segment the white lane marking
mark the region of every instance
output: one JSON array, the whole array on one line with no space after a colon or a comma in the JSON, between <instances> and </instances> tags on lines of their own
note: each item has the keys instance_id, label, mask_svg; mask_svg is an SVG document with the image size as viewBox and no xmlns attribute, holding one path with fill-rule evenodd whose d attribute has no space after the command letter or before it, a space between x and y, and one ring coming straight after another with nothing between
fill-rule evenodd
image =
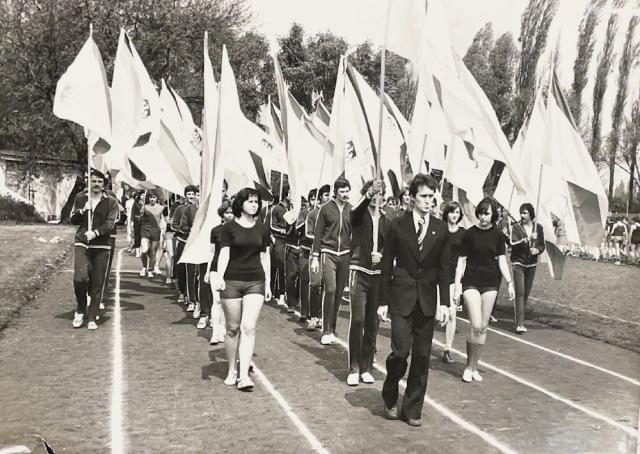
<instances>
[{"instance_id":1,"label":"white lane marking","mask_svg":"<svg viewBox=\"0 0 640 454\"><path fill-rule=\"evenodd\" d=\"M514 454L517 452L499 441L493 436L465 420L453 412L443 405L433 400L425 395L424 402L431 406L444 416L460 426L464 429L480 437L486 442L503 453L508 454ZM377 370L386 375L387 373L386 369L376 363L372 364ZM348 344L336 337L336 342L348 351ZM406 381L401 379L400 384L403 388L406 388ZM299 318L302 314L299 311L295 311L295 313Z\"/></svg>"},{"instance_id":2,"label":"white lane marking","mask_svg":"<svg viewBox=\"0 0 640 454\"><path fill-rule=\"evenodd\" d=\"M517 453L513 449L499 441L494 437L473 424L465 420L450 410L445 406L437 402L425 395L424 402L431 406L437 411L464 429L480 437L486 442L503 453L508 454L513 454ZM373 366L379 371L386 375L387 373L386 369L374 362ZM336 338L337 343L347 350L348 346L343 340ZM406 388L406 380L402 379L399 383L403 388Z\"/></svg>"},{"instance_id":3,"label":"white lane marking","mask_svg":"<svg viewBox=\"0 0 640 454\"><path fill-rule=\"evenodd\" d=\"M290 405L276 389L263 373L254 364L253 371L261 383L267 390L272 395L294 424L298 430L306 439L315 451L321 454L329 454L329 452L313 434L295 413Z\"/></svg>"},{"instance_id":4,"label":"white lane marking","mask_svg":"<svg viewBox=\"0 0 640 454\"><path fill-rule=\"evenodd\" d=\"M535 301L545 304L553 305L562 307L567 309L571 311L587 313L591 315L597 316L601 318L612 320L617 322L635 325L640 327L640 323L623 319L618 317L601 314L597 312L591 310L573 307L559 303L542 299L543 298L534 297L530 296L529 299Z\"/></svg>"},{"instance_id":5,"label":"white lane marking","mask_svg":"<svg viewBox=\"0 0 640 454\"><path fill-rule=\"evenodd\" d=\"M638 434L636 429L623 425L614 420L595 411L585 407L559 395L541 386L535 384L505 370L480 360L478 364L484 367L507 377L512 380L531 388L544 394L551 398L586 414L593 418L598 419L616 428L625 432L634 438L638 438ZM466 358L466 354L454 348L448 350ZM444 344L434 339L433 343L444 349Z\"/></svg>"},{"instance_id":6,"label":"white lane marking","mask_svg":"<svg viewBox=\"0 0 640 454\"><path fill-rule=\"evenodd\" d=\"M640 381L634 379L619 373L569 355L537 344L523 339L517 336L506 333L492 328L488 328L489 331L499 335L516 341L529 346L560 357L584 366L589 367L617 378L628 382L636 386L640 386ZM458 316L457 319L469 323L467 319Z\"/></svg>"},{"instance_id":7,"label":"white lane marking","mask_svg":"<svg viewBox=\"0 0 640 454\"><path fill-rule=\"evenodd\" d=\"M122 396L123 364L121 329L120 281L120 277L122 262L122 256L126 248L122 248L118 253L118 258L116 268L114 308L113 309L113 361L110 428L111 432L111 452L114 454L122 454L124 451L124 444L122 428Z\"/></svg>"}]
</instances>

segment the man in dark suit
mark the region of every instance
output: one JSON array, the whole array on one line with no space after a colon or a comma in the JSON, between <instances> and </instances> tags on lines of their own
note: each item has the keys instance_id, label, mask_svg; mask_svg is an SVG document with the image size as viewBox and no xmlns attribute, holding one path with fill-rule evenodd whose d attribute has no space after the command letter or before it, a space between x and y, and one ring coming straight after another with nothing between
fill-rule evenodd
<instances>
[{"instance_id":1,"label":"man in dark suit","mask_svg":"<svg viewBox=\"0 0 640 454\"><path fill-rule=\"evenodd\" d=\"M387 375L382 392L385 408L385 416L389 419L401 419L413 426L421 426L421 413L427 386L430 356L435 320L445 325L449 317L449 256L448 233L446 224L430 215L438 181L429 175L417 174L408 187L413 204L413 209L392 221L385 237L385 250L382 261L382 295L379 315L386 318L388 312L391 318L391 352L386 361ZM397 407L399 382L405 374L409 353L412 357L405 394L400 414ZM437 289L439 285L441 306L437 306Z\"/></svg>"}]
</instances>

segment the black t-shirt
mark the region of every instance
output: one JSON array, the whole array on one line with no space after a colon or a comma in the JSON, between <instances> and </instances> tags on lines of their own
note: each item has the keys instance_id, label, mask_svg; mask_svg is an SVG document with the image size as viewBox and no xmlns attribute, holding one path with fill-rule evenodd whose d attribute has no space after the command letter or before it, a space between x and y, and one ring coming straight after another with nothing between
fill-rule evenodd
<instances>
[{"instance_id":1,"label":"black t-shirt","mask_svg":"<svg viewBox=\"0 0 640 454\"><path fill-rule=\"evenodd\" d=\"M260 253L265 252L269 244L269 231L265 224L258 222L251 228L244 228L234 221L225 223L221 228L220 239L220 248L230 247L230 256L224 279L230 280L247 281L263 281L265 276L260 259Z\"/></svg>"},{"instance_id":2,"label":"black t-shirt","mask_svg":"<svg viewBox=\"0 0 640 454\"><path fill-rule=\"evenodd\" d=\"M463 234L460 250L460 256L467 257L465 272L462 281L463 286L467 285L479 287L488 286L493 286L498 287L501 281L501 274L498 262L498 256L505 255L506 251L504 238L501 232L494 226L487 230L482 230L476 226L472 226Z\"/></svg>"},{"instance_id":3,"label":"black t-shirt","mask_svg":"<svg viewBox=\"0 0 640 454\"><path fill-rule=\"evenodd\" d=\"M215 246L213 258L211 264L210 271L217 271L217 264L221 247L220 242L220 236L223 224L221 224L211 229L210 239L210 243Z\"/></svg>"},{"instance_id":4,"label":"black t-shirt","mask_svg":"<svg viewBox=\"0 0 640 454\"><path fill-rule=\"evenodd\" d=\"M454 283L455 279L455 274L457 266L458 259L460 254L460 250L463 236L464 236L465 230L463 227L459 227L456 232L449 232L450 258L450 283Z\"/></svg>"}]
</instances>

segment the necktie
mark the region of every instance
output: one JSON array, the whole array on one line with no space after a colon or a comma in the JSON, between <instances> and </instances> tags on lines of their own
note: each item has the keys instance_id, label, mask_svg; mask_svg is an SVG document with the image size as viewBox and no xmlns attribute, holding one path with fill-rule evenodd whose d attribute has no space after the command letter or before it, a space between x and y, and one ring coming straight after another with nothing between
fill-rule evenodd
<instances>
[{"instance_id":1,"label":"necktie","mask_svg":"<svg viewBox=\"0 0 640 454\"><path fill-rule=\"evenodd\" d=\"M423 242L424 238L423 234L425 221L424 217L420 217L418 220L418 226L419 224L417 235L418 243L419 247L419 251L421 251L423 247Z\"/></svg>"}]
</instances>

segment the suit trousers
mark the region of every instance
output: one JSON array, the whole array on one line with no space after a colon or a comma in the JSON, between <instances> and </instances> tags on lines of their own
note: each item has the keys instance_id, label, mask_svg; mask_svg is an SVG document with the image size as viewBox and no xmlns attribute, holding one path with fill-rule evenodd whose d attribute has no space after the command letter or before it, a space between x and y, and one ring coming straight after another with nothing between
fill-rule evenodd
<instances>
[{"instance_id":1,"label":"suit trousers","mask_svg":"<svg viewBox=\"0 0 640 454\"><path fill-rule=\"evenodd\" d=\"M372 275L356 270L351 270L349 282L350 296L350 323L348 340L349 350L349 373L357 372L362 373L371 371L376 348L376 340L379 324L377 313L380 295L380 275Z\"/></svg>"},{"instance_id":2,"label":"suit trousers","mask_svg":"<svg viewBox=\"0 0 640 454\"><path fill-rule=\"evenodd\" d=\"M406 418L421 419L421 414L427 387L430 357L434 327L435 317L424 315L417 300L413 310L409 316L391 315L391 352L386 361L387 376L383 385L382 394L385 405L389 408L397 403L399 391L398 385L406 371L408 358L411 353L411 361L404 398L400 415Z\"/></svg>"},{"instance_id":3,"label":"suit trousers","mask_svg":"<svg viewBox=\"0 0 640 454\"><path fill-rule=\"evenodd\" d=\"M299 259L300 251L292 247L285 245L285 277L287 301L287 306L290 308L294 308L299 306L299 299L300 295L299 286Z\"/></svg>"},{"instance_id":4,"label":"suit trousers","mask_svg":"<svg viewBox=\"0 0 640 454\"><path fill-rule=\"evenodd\" d=\"M73 280L77 306L77 313L83 314L87 314L86 321L95 321L99 311L99 307L102 297L103 285L108 265L110 249L90 249L79 246L75 246L74 253L74 275ZM91 303L87 310L87 293L91 292Z\"/></svg>"},{"instance_id":5,"label":"suit trousers","mask_svg":"<svg viewBox=\"0 0 640 454\"><path fill-rule=\"evenodd\" d=\"M350 254L346 254L339 256L328 253L321 253L322 278L324 286L324 291L322 301L323 334L335 333L339 311L345 286L347 282L349 272Z\"/></svg>"}]
</instances>

